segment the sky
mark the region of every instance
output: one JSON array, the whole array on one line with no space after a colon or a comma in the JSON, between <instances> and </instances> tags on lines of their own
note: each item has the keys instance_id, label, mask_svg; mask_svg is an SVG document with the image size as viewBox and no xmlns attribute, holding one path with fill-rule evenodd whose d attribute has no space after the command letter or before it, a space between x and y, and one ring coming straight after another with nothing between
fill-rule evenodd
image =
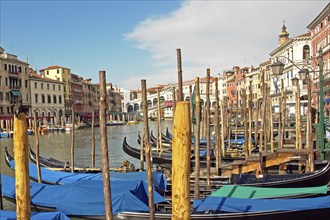
<instances>
[{"instance_id":1,"label":"sky","mask_svg":"<svg viewBox=\"0 0 330 220\"><path fill-rule=\"evenodd\" d=\"M141 80L145 79L149 88L160 84L177 83L178 78L177 59L177 48L181 49L183 77L184 81L206 76L206 68L211 69L211 76L215 76L235 66L245 67L258 66L269 59L269 55L278 45L278 36L284 21L290 36L294 37L308 32L307 27L313 20L327 5L329 1L298 1L269 1L246 1L196 0L192 1L164 0L121 0L96 0L92 1L82 0L44 0L32 1L0 0L0 45L7 53L17 55L19 59L24 61L28 58L30 67L38 70L54 65L58 65L71 69L71 72L86 79L91 78L93 83L99 83L99 70L106 70L106 80L114 85L127 90L141 89Z\"/></svg>"}]
</instances>

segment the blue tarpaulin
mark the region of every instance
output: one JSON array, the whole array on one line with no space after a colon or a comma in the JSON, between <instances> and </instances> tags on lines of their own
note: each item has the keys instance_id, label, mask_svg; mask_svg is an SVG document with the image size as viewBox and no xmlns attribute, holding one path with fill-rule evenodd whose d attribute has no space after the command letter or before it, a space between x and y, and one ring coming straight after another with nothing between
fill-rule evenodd
<instances>
[{"instance_id":1,"label":"blue tarpaulin","mask_svg":"<svg viewBox=\"0 0 330 220\"><path fill-rule=\"evenodd\" d=\"M49 170L49 169L41 167L41 176L43 181L48 183L59 184L65 184L85 180L102 180L102 173L75 173ZM130 172L124 173L114 172L110 172L110 176L111 180L130 179L135 179L140 180L147 181L147 175L145 171L143 172ZM166 189L167 180L165 174L158 172L153 172L152 175L153 183L154 187L163 191ZM37 168L36 164L29 163L29 173L31 178L36 180L38 179ZM10 162L10 166L13 170L15 166L13 159Z\"/></svg>"},{"instance_id":2,"label":"blue tarpaulin","mask_svg":"<svg viewBox=\"0 0 330 220\"><path fill-rule=\"evenodd\" d=\"M33 220L70 220L66 215L61 212L31 212L30 219ZM0 210L0 220L15 220L16 218L16 212L12 211L2 210Z\"/></svg>"},{"instance_id":3,"label":"blue tarpaulin","mask_svg":"<svg viewBox=\"0 0 330 220\"><path fill-rule=\"evenodd\" d=\"M324 103L329 103L330 102L330 98L325 98L324 101Z\"/></svg>"},{"instance_id":4,"label":"blue tarpaulin","mask_svg":"<svg viewBox=\"0 0 330 220\"><path fill-rule=\"evenodd\" d=\"M326 196L313 198L289 199L242 199L238 198L218 197L214 197L210 196L203 201L198 200L194 202L195 210L197 212L203 212L207 211L216 212L247 212L270 211L275 211L298 210L308 210L317 209L330 208L330 196Z\"/></svg>"},{"instance_id":5,"label":"blue tarpaulin","mask_svg":"<svg viewBox=\"0 0 330 220\"><path fill-rule=\"evenodd\" d=\"M86 180L82 180L80 181L63 185L54 185L40 184L35 182L31 182L30 185L31 203L35 205L53 208L57 211L61 211L67 215L88 216L105 216L104 200L103 181L99 180L92 181ZM124 211L147 212L149 211L148 200L148 186L146 182L141 180L110 180L111 188L112 209L114 214L116 214ZM2 192L5 197L15 199L15 178L3 175L2 176ZM155 204L167 201L155 191L154 192L154 204Z\"/></svg>"}]
</instances>

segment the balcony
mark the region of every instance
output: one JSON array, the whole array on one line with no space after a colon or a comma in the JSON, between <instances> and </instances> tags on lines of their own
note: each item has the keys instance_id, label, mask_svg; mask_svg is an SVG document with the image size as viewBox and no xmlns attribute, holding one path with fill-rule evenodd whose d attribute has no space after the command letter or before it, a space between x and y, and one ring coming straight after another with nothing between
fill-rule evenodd
<instances>
[{"instance_id":1,"label":"balcony","mask_svg":"<svg viewBox=\"0 0 330 220\"><path fill-rule=\"evenodd\" d=\"M9 88L11 90L20 90L20 86L16 85L10 85Z\"/></svg>"}]
</instances>

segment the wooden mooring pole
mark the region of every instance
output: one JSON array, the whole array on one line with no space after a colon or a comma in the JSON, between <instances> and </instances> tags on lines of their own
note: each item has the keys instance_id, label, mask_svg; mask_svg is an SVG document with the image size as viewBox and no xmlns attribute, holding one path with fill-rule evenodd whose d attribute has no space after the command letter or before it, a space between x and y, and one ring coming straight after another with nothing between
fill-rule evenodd
<instances>
[{"instance_id":1,"label":"wooden mooring pole","mask_svg":"<svg viewBox=\"0 0 330 220\"><path fill-rule=\"evenodd\" d=\"M182 70L181 53L181 49L178 48L177 51L177 60L178 76L178 96L177 94L178 98L177 101L183 101L183 94L182 81L183 83L182 74Z\"/></svg>"},{"instance_id":2,"label":"wooden mooring pole","mask_svg":"<svg viewBox=\"0 0 330 220\"><path fill-rule=\"evenodd\" d=\"M75 113L74 100L72 100L72 118L71 116L72 125L71 142L71 171L73 174L74 170L74 154L75 138Z\"/></svg>"},{"instance_id":3,"label":"wooden mooring pole","mask_svg":"<svg viewBox=\"0 0 330 220\"><path fill-rule=\"evenodd\" d=\"M150 220L154 220L155 218L155 211L153 195L152 171L151 152L149 133L148 118L148 110L147 97L146 80L141 80L142 96L143 113L144 125L144 138L146 163L147 168L148 186L148 201L150 212Z\"/></svg>"},{"instance_id":4,"label":"wooden mooring pole","mask_svg":"<svg viewBox=\"0 0 330 220\"><path fill-rule=\"evenodd\" d=\"M207 161L207 188L210 189L211 182L210 180L211 172L210 159L211 157L210 152L211 148L210 131L210 69L207 69L207 75L206 94L206 132L207 150L206 163ZM200 141L198 140L197 140L195 141Z\"/></svg>"},{"instance_id":5,"label":"wooden mooring pole","mask_svg":"<svg viewBox=\"0 0 330 220\"><path fill-rule=\"evenodd\" d=\"M195 77L195 89L196 111L195 115L196 121L195 139L194 144L195 142L195 183L194 194L194 198L197 199L199 198L199 188L200 168L200 142L195 140L199 140L200 138L201 118L201 111L200 98L200 94L199 77Z\"/></svg>"},{"instance_id":6,"label":"wooden mooring pole","mask_svg":"<svg viewBox=\"0 0 330 220\"><path fill-rule=\"evenodd\" d=\"M100 95L99 110L100 108L99 118L101 143L102 155L102 165L103 187L104 195L105 211L105 215L107 220L111 220L112 218L112 207L111 194L110 175L109 168L108 145L107 136L106 119L107 101L106 80L105 71L99 71L100 89Z\"/></svg>"},{"instance_id":7,"label":"wooden mooring pole","mask_svg":"<svg viewBox=\"0 0 330 220\"><path fill-rule=\"evenodd\" d=\"M221 140L220 137L220 129L219 110L219 98L218 81L218 77L216 77L215 88L215 96L216 100L215 107L215 120L214 124L215 130L215 137L216 141L215 148L216 166L216 174L219 175L219 168L221 164L221 160L220 145Z\"/></svg>"},{"instance_id":8,"label":"wooden mooring pole","mask_svg":"<svg viewBox=\"0 0 330 220\"><path fill-rule=\"evenodd\" d=\"M91 157L92 157L91 159L92 167L95 167L95 125L94 127L95 123L95 112L93 107L92 116L92 126L91 124L92 130L92 150L91 155L92 153Z\"/></svg>"},{"instance_id":9,"label":"wooden mooring pole","mask_svg":"<svg viewBox=\"0 0 330 220\"><path fill-rule=\"evenodd\" d=\"M189 102L177 102L177 103L173 125L173 134L172 157L172 220L190 220L190 187L189 180L190 162L191 132L191 127L190 129L191 122L190 117Z\"/></svg>"},{"instance_id":10,"label":"wooden mooring pole","mask_svg":"<svg viewBox=\"0 0 330 220\"><path fill-rule=\"evenodd\" d=\"M37 123L37 113L38 112L34 111L34 126L35 140L36 156L37 173L38 177L38 182L41 183L41 175L40 168L39 155L40 157L39 152L39 135Z\"/></svg>"},{"instance_id":11,"label":"wooden mooring pole","mask_svg":"<svg viewBox=\"0 0 330 220\"><path fill-rule=\"evenodd\" d=\"M30 219L30 213L31 215L30 206L30 183L28 162L29 162L28 154L29 144L27 130L26 118L25 113L19 113L18 116L15 113L14 122L14 137L13 135L14 146L15 173L16 185L15 184L16 193L16 213L17 219Z\"/></svg>"},{"instance_id":12,"label":"wooden mooring pole","mask_svg":"<svg viewBox=\"0 0 330 220\"><path fill-rule=\"evenodd\" d=\"M158 139L157 142L157 149L160 155L162 154L163 150L162 140L162 136L161 119L161 115L160 98L160 88L158 88L157 91L157 100L158 98L157 107L157 120L158 124L157 122L158 127L157 132L158 132L157 139Z\"/></svg>"}]
</instances>

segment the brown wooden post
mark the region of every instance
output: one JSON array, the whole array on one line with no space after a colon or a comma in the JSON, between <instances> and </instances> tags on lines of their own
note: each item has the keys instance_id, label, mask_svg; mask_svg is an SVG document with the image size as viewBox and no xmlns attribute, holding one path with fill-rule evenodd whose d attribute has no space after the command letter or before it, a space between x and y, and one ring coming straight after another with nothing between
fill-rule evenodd
<instances>
[{"instance_id":1,"label":"brown wooden post","mask_svg":"<svg viewBox=\"0 0 330 220\"><path fill-rule=\"evenodd\" d=\"M174 119L175 108L176 106L176 89L177 88L173 87L173 108L172 113Z\"/></svg>"},{"instance_id":2,"label":"brown wooden post","mask_svg":"<svg viewBox=\"0 0 330 220\"><path fill-rule=\"evenodd\" d=\"M160 155L162 154L163 150L162 140L162 136L161 119L161 115L160 98L160 88L158 88L157 91L157 97L158 101L157 106L157 112L158 110L157 114L158 128L158 134L157 149ZM160 148L160 153L159 151Z\"/></svg>"},{"instance_id":3,"label":"brown wooden post","mask_svg":"<svg viewBox=\"0 0 330 220\"><path fill-rule=\"evenodd\" d=\"M235 147L237 147L238 130L238 114L239 104L238 106L239 100L239 95L240 95L237 89L237 87L236 88L236 104L235 119ZM237 83L235 84L237 85Z\"/></svg>"},{"instance_id":4,"label":"brown wooden post","mask_svg":"<svg viewBox=\"0 0 330 220\"><path fill-rule=\"evenodd\" d=\"M246 91L244 88L241 92L241 96L243 100L243 111L244 129L244 141L245 159L247 160L249 158L250 154L249 155L249 150L248 145L249 147L249 142L248 129L248 125L246 103Z\"/></svg>"},{"instance_id":5,"label":"brown wooden post","mask_svg":"<svg viewBox=\"0 0 330 220\"><path fill-rule=\"evenodd\" d=\"M252 154L252 121L253 116L252 113L253 115L252 109L253 111L252 96L252 82L250 79L249 84L249 94L248 107L249 123L249 136L248 134L249 138L248 145L249 156L253 155Z\"/></svg>"},{"instance_id":6,"label":"brown wooden post","mask_svg":"<svg viewBox=\"0 0 330 220\"><path fill-rule=\"evenodd\" d=\"M262 113L262 132L263 134L262 151L265 152L267 151L267 139L266 124L266 119L267 97L266 90L267 92L267 84L265 82L265 70L262 70L262 91L263 101L262 106L263 104Z\"/></svg>"},{"instance_id":7,"label":"brown wooden post","mask_svg":"<svg viewBox=\"0 0 330 220\"><path fill-rule=\"evenodd\" d=\"M73 174L74 170L74 154L75 138L75 110L74 103L72 103L72 125L71 142L71 171Z\"/></svg>"},{"instance_id":8,"label":"brown wooden post","mask_svg":"<svg viewBox=\"0 0 330 220\"><path fill-rule=\"evenodd\" d=\"M189 182L190 164L190 160L191 134L191 130L190 126L191 122L190 117L189 102L178 102L173 123L173 135L172 158L172 220L190 220L190 186Z\"/></svg>"},{"instance_id":9,"label":"brown wooden post","mask_svg":"<svg viewBox=\"0 0 330 220\"><path fill-rule=\"evenodd\" d=\"M92 167L95 167L95 125L94 127L95 121L95 112L93 107L92 114L92 123L91 128L92 126L92 161L91 159L92 163Z\"/></svg>"},{"instance_id":10,"label":"brown wooden post","mask_svg":"<svg viewBox=\"0 0 330 220\"><path fill-rule=\"evenodd\" d=\"M106 72L104 71L99 71L100 89L99 113L100 135L101 139L102 159L102 165L103 187L104 194L105 212L105 216L107 220L111 220L112 218L112 212L111 189L110 178L109 165L108 146L106 120L107 102L106 79Z\"/></svg>"},{"instance_id":11,"label":"brown wooden post","mask_svg":"<svg viewBox=\"0 0 330 220\"><path fill-rule=\"evenodd\" d=\"M147 93L146 84L146 80L141 80L142 96L143 113L144 125L144 132L145 140L144 138L146 163L147 168L148 184L148 200L150 212L150 218L148 219L155 219L155 212L153 196L152 174L151 170L152 170L151 156L150 141L149 135L148 116Z\"/></svg>"},{"instance_id":12,"label":"brown wooden post","mask_svg":"<svg viewBox=\"0 0 330 220\"><path fill-rule=\"evenodd\" d=\"M225 141L226 129L225 129L227 125L226 120L226 115L227 109L225 108L226 104L225 105L226 101L226 97L224 97L223 101L221 103L221 134L222 134L221 137L221 153L224 158L225 156Z\"/></svg>"},{"instance_id":13,"label":"brown wooden post","mask_svg":"<svg viewBox=\"0 0 330 220\"><path fill-rule=\"evenodd\" d=\"M309 160L310 172L314 172L314 149L312 141L313 134L312 123L312 116L311 101L312 97L311 92L311 79L309 76L307 79L308 101L308 106L307 119L307 123L306 142L306 148L309 148L310 153L309 154Z\"/></svg>"},{"instance_id":14,"label":"brown wooden post","mask_svg":"<svg viewBox=\"0 0 330 220\"><path fill-rule=\"evenodd\" d=\"M298 82L297 88L297 92L296 96L297 96L296 100L297 104L296 121L297 134L296 134L298 138L298 149L302 149L302 141L301 124L301 114L300 107L301 109L300 102L300 87Z\"/></svg>"},{"instance_id":15,"label":"brown wooden post","mask_svg":"<svg viewBox=\"0 0 330 220\"><path fill-rule=\"evenodd\" d=\"M255 112L254 111L255 120L254 118L255 124L254 128L255 132L255 146L258 146L259 140L259 127L258 123L259 115L259 100L257 100L256 103L255 110L254 108Z\"/></svg>"},{"instance_id":16,"label":"brown wooden post","mask_svg":"<svg viewBox=\"0 0 330 220\"><path fill-rule=\"evenodd\" d=\"M74 108L74 104L72 101L72 108L71 106L72 114L71 112L72 121L72 125L71 142L71 173L75 172L74 171L74 149L75 139L74 141L75 137L75 131L74 129L75 125Z\"/></svg>"},{"instance_id":17,"label":"brown wooden post","mask_svg":"<svg viewBox=\"0 0 330 220\"><path fill-rule=\"evenodd\" d=\"M195 86L196 112L195 114L196 122L195 141L195 183L194 194L194 198L197 199L199 198L199 187L200 167L200 141L199 143L200 137L201 117L201 113L200 96L200 92L199 77L195 77Z\"/></svg>"},{"instance_id":18,"label":"brown wooden post","mask_svg":"<svg viewBox=\"0 0 330 220\"><path fill-rule=\"evenodd\" d=\"M207 152L206 160L207 164L207 188L209 189L211 184L210 181L211 170L210 165L210 69L207 69L207 75L206 94L206 116L206 130Z\"/></svg>"},{"instance_id":19,"label":"brown wooden post","mask_svg":"<svg viewBox=\"0 0 330 220\"><path fill-rule=\"evenodd\" d=\"M178 97L177 101L183 101L183 94L182 81L183 83L182 76L182 70L181 53L181 49L177 49L177 60L178 76Z\"/></svg>"},{"instance_id":20,"label":"brown wooden post","mask_svg":"<svg viewBox=\"0 0 330 220\"><path fill-rule=\"evenodd\" d=\"M215 80L215 96L216 100L215 107L215 123L214 121L215 130L216 136L215 134L216 142L215 148L216 166L216 172L218 176L219 174L219 170L221 163L220 143L221 139L220 138L220 131L219 112L219 100L218 81L218 77L216 77Z\"/></svg>"},{"instance_id":21,"label":"brown wooden post","mask_svg":"<svg viewBox=\"0 0 330 220\"><path fill-rule=\"evenodd\" d=\"M28 162L29 162L28 154L29 144L27 130L26 118L25 113L19 113L18 117L14 116L14 137L13 135L14 146L15 173L16 185L15 183L16 195L16 213L17 219L30 219L30 213L31 215L30 206L30 183Z\"/></svg>"},{"instance_id":22,"label":"brown wooden post","mask_svg":"<svg viewBox=\"0 0 330 220\"><path fill-rule=\"evenodd\" d=\"M41 174L40 170L39 153L39 135L37 123L36 117L37 119L37 114L35 110L34 112L34 127L35 139L36 155L37 174L38 176L38 182L41 183Z\"/></svg>"},{"instance_id":23,"label":"brown wooden post","mask_svg":"<svg viewBox=\"0 0 330 220\"><path fill-rule=\"evenodd\" d=\"M271 96L269 100L270 112L270 119L269 117L270 121L270 139L271 153L274 153L274 136L273 121L272 106L272 99Z\"/></svg>"},{"instance_id":24,"label":"brown wooden post","mask_svg":"<svg viewBox=\"0 0 330 220\"><path fill-rule=\"evenodd\" d=\"M206 115L206 106L203 105L202 108L202 129L201 127L202 131L202 138L205 139L206 137L206 122L207 124Z\"/></svg>"},{"instance_id":25,"label":"brown wooden post","mask_svg":"<svg viewBox=\"0 0 330 220\"><path fill-rule=\"evenodd\" d=\"M232 100L230 104L229 117L227 119L228 132L227 135L228 143L227 141L228 145L228 148L231 148L231 128L232 122L231 124L232 118L233 104Z\"/></svg>"}]
</instances>

